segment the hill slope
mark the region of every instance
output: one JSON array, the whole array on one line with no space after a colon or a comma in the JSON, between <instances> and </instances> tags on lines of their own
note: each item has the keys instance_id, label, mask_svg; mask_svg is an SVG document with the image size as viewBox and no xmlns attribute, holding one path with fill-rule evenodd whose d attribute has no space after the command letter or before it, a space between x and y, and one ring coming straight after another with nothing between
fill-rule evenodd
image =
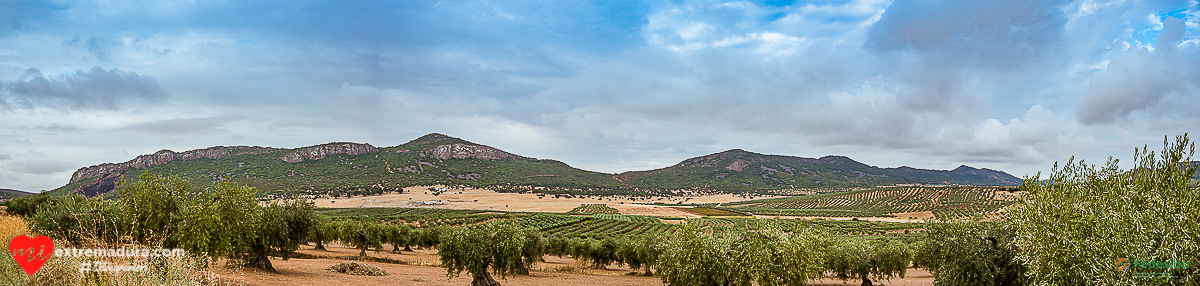
<instances>
[{"instance_id":1,"label":"hill slope","mask_svg":"<svg viewBox=\"0 0 1200 286\"><path fill-rule=\"evenodd\" d=\"M237 146L233 147L215 147L178 153L164 150L120 164L104 164L79 169L67 185L51 191L55 194L74 192L90 196L102 195L115 189L116 183L122 179L135 180L143 171L160 175L177 175L190 182L194 190L202 190L219 181L227 181L255 187L262 191L300 191L327 194L397 191L404 187L419 185L523 186L527 185L572 188L616 188L622 185L607 174L576 169L560 162L519 156L490 147L435 133L427 135L401 145L382 148L356 143L333 143L294 149Z\"/></svg>"},{"instance_id":2,"label":"hill slope","mask_svg":"<svg viewBox=\"0 0 1200 286\"><path fill-rule=\"evenodd\" d=\"M790 156L768 155L736 149L689 159L670 167L654 170L622 173L616 177L625 183L648 186L670 185L684 188L705 187L724 189L754 189L796 187L853 187L885 185L907 183L957 185L1019 185L1022 180L1003 172L987 169L978 169L962 166L950 171L917 169L908 167L890 168L880 168L864 164L842 156L828 156L816 159Z\"/></svg>"},{"instance_id":3,"label":"hill slope","mask_svg":"<svg viewBox=\"0 0 1200 286\"><path fill-rule=\"evenodd\" d=\"M217 182L226 181L255 187L264 192L304 192L328 195L398 191L403 187L434 184L491 187L504 191L575 192L582 190L592 194L639 193L692 188L709 188L727 191L742 191L804 187L858 187L903 183L1004 185L1020 184L1020 180L1002 172L963 166L951 171L925 170L905 167L890 169L875 168L841 156L829 156L818 159L759 154L740 150L733 150L686 160L674 166L657 170L624 173L616 175L576 169L558 161L526 157L434 132L401 145L380 148L364 143L331 143L301 148L287 149L253 146L220 146L182 152L164 150L122 163L110 163L82 168L75 172L68 185L52 190L52 194L78 193L93 197L111 192L121 180L134 180L143 172L160 175L177 175L190 182L194 190L202 190Z\"/></svg>"},{"instance_id":4,"label":"hill slope","mask_svg":"<svg viewBox=\"0 0 1200 286\"><path fill-rule=\"evenodd\" d=\"M0 188L0 199L10 199L22 196L31 195L35 194L33 193L22 191L11 189Z\"/></svg>"}]
</instances>

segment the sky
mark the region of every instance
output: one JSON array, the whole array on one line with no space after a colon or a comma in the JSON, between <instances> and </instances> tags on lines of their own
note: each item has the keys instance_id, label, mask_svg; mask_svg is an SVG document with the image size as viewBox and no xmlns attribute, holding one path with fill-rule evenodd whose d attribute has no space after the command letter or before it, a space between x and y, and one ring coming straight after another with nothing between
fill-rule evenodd
<instances>
[{"instance_id":1,"label":"sky","mask_svg":"<svg viewBox=\"0 0 1200 286\"><path fill-rule=\"evenodd\" d=\"M427 133L442 133L526 156L559 160L581 169L614 173L667 167L685 159L736 148L762 153L808 157L843 155L872 166L952 169L960 165L1001 170L1019 177L1049 172L1054 164L1074 157L1101 164L1109 157L1130 161L1137 146L1160 150L1165 136L1200 135L1200 9L1198 1L1029 1L954 0L686 1L40 1L0 0L0 187L37 192L63 186L78 167L123 161L164 149L180 151L217 146L243 145L294 148L332 142L360 142L382 147L402 144Z\"/></svg>"}]
</instances>

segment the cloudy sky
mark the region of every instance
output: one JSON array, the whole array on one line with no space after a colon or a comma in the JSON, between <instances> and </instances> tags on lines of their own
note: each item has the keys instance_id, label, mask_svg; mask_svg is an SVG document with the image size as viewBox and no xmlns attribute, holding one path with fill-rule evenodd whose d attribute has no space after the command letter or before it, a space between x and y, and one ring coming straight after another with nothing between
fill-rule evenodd
<instances>
[{"instance_id":1,"label":"cloudy sky","mask_svg":"<svg viewBox=\"0 0 1200 286\"><path fill-rule=\"evenodd\" d=\"M1129 161L1136 146L1160 148L1163 136L1187 133L1200 138L1200 10L1197 1L1080 0L1076 1L905 0L737 1L344 1L5 1L0 1L0 187L34 191L62 186L77 168L107 162L121 162L162 149L180 151L219 145L252 145L293 148L335 141L364 142L383 147L401 144L426 133L439 132L527 156L558 159L579 168L608 172L662 168L687 158L737 148L763 153L816 157L841 154L873 166L949 169L962 165L998 169L1018 176L1049 171L1052 164L1074 155L1099 164L1109 156Z\"/></svg>"}]
</instances>

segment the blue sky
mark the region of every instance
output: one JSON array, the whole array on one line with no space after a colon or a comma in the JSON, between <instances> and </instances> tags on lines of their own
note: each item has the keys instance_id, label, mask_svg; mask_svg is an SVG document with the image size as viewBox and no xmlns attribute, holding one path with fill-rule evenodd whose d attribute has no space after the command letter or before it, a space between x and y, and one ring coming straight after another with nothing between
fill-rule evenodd
<instances>
[{"instance_id":1,"label":"blue sky","mask_svg":"<svg viewBox=\"0 0 1200 286\"><path fill-rule=\"evenodd\" d=\"M1099 164L1109 156L1128 161L1137 146L1160 148L1163 136L1200 132L1200 6L1194 1L744 1L308 1L301 3L265 1L18 1L0 1L0 187L34 191L62 186L78 167L127 160L162 149L181 151L218 145L300 147L338 140L394 146L430 132L444 133L527 156L558 159L579 168L613 173L666 167L688 158L736 148L765 153L812 157L844 155L874 166L949 169L962 165L1002 170L1018 176L1049 171L1054 162L1074 156Z\"/></svg>"}]
</instances>

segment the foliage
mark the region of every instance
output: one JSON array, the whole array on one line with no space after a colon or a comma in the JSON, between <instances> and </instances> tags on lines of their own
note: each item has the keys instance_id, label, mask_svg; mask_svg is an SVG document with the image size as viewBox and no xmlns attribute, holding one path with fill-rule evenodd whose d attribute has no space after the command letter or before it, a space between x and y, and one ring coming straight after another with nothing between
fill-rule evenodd
<instances>
[{"instance_id":1,"label":"foliage","mask_svg":"<svg viewBox=\"0 0 1200 286\"><path fill-rule=\"evenodd\" d=\"M371 221L361 222L363 221L341 220L338 223L339 240L346 245L360 249L359 256L366 256L366 251L369 247L373 247L378 251L383 247L384 237L384 227L377 222Z\"/></svg>"},{"instance_id":2,"label":"foliage","mask_svg":"<svg viewBox=\"0 0 1200 286\"><path fill-rule=\"evenodd\" d=\"M222 182L213 189L189 200L181 210L183 219L179 226L179 230L173 240L178 241L182 248L192 253L203 253L214 259L221 257L240 259L249 251L249 241L257 235L254 224L260 214L260 207L254 197L255 189Z\"/></svg>"},{"instance_id":3,"label":"foliage","mask_svg":"<svg viewBox=\"0 0 1200 286\"><path fill-rule=\"evenodd\" d=\"M411 251L411 246L416 239L415 234L411 226L404 224L389 224L384 226L383 227L383 239L384 241L393 245L393 253L400 253L402 247L406 250Z\"/></svg>"},{"instance_id":4,"label":"foliage","mask_svg":"<svg viewBox=\"0 0 1200 286\"><path fill-rule=\"evenodd\" d=\"M290 201L283 203L273 202L261 209L259 216L252 228L255 232L255 236L248 238L248 253L242 258L246 266L275 271L269 260L269 254L273 252L278 254L285 260L298 249L299 245L315 226L315 217L312 204L306 201Z\"/></svg>"},{"instance_id":5,"label":"foliage","mask_svg":"<svg viewBox=\"0 0 1200 286\"><path fill-rule=\"evenodd\" d=\"M1027 192L1019 204L1012 208L1007 221L1015 231L1015 248L1023 250L1017 255L1018 261L1028 266L1028 276L1032 284L1087 285L1155 285L1200 284L1200 240L1200 190L1188 183L1195 170L1194 165L1186 164L1194 153L1194 146L1184 134L1172 142L1165 139L1161 153L1150 152L1146 147L1134 151L1134 169L1127 171L1119 169L1117 160L1110 158L1104 166L1090 165L1072 158L1061 167L1056 163L1047 181L1042 181L1040 174L1027 178L1021 188ZM1149 267L1139 262L1154 261L1169 263L1188 263L1189 268ZM1120 259L1124 259L1132 267L1118 268Z\"/></svg>"},{"instance_id":6,"label":"foliage","mask_svg":"<svg viewBox=\"0 0 1200 286\"><path fill-rule=\"evenodd\" d=\"M876 280L885 279L889 280L895 277L903 277L912 260L914 255L912 250L908 244L900 240L887 238L869 239L855 237L841 239L831 246L828 251L825 263L825 269L842 279L859 279L863 281L862 285L872 285L871 278Z\"/></svg>"},{"instance_id":7,"label":"foliage","mask_svg":"<svg viewBox=\"0 0 1200 286\"><path fill-rule=\"evenodd\" d=\"M320 250L326 250L325 244L332 241L337 240L340 235L337 231L338 229L336 224L333 224L332 220L325 216L319 215L314 215L314 224L305 240L307 242L315 242L315 249Z\"/></svg>"},{"instance_id":8,"label":"foliage","mask_svg":"<svg viewBox=\"0 0 1200 286\"><path fill-rule=\"evenodd\" d=\"M119 207L112 202L95 198L90 199L79 195L71 195L42 203L30 218L32 226L41 232L53 238L74 242L79 242L85 239L92 239L105 242L116 242L121 237L128 234L129 226L126 216L121 213Z\"/></svg>"},{"instance_id":9,"label":"foliage","mask_svg":"<svg viewBox=\"0 0 1200 286\"><path fill-rule=\"evenodd\" d=\"M464 270L469 272L472 276L472 285L500 285L487 271L489 266L495 274L505 277L507 273L525 271L536 258L540 258L541 251L526 249L530 246L529 239L534 238L526 232L533 232L533 230L519 228L516 224L509 222L483 224L468 228L455 228L444 231L441 236L441 242L438 247L442 265L447 267L447 276L451 278L458 276ZM534 252L538 257L524 257Z\"/></svg>"},{"instance_id":10,"label":"foliage","mask_svg":"<svg viewBox=\"0 0 1200 286\"><path fill-rule=\"evenodd\" d=\"M28 217L34 214L41 205L46 204L51 204L57 200L52 198L47 193L40 193L36 195L19 197L9 200L4 203L6 207L5 211L11 214L24 217Z\"/></svg>"},{"instance_id":11,"label":"foliage","mask_svg":"<svg viewBox=\"0 0 1200 286\"><path fill-rule=\"evenodd\" d=\"M1024 285L1024 267L1015 260L1017 251L1011 244L1014 234L1011 229L1003 228L999 223L989 222L964 222L934 221L926 225L926 238L918 249L915 264L932 272L938 285L954 286L959 285Z\"/></svg>"},{"instance_id":12,"label":"foliage","mask_svg":"<svg viewBox=\"0 0 1200 286\"><path fill-rule=\"evenodd\" d=\"M180 212L181 204L186 203L187 196L191 195L188 183L176 176L162 178L146 173L142 173L137 181L121 184L118 191L121 196L117 203L132 226L130 234L135 242L144 245L153 242L162 242L166 239L171 239L177 227L183 219ZM163 243L170 246L176 245L176 241L167 241Z\"/></svg>"},{"instance_id":13,"label":"foliage","mask_svg":"<svg viewBox=\"0 0 1200 286\"><path fill-rule=\"evenodd\" d=\"M698 224L689 222L680 227L678 233L665 242L657 262L663 281L671 285L757 285L805 285L806 281L818 277L825 258L821 254L828 245L819 231L809 228L790 233L786 233L779 229L769 226L753 231L718 233L704 231Z\"/></svg>"}]
</instances>

